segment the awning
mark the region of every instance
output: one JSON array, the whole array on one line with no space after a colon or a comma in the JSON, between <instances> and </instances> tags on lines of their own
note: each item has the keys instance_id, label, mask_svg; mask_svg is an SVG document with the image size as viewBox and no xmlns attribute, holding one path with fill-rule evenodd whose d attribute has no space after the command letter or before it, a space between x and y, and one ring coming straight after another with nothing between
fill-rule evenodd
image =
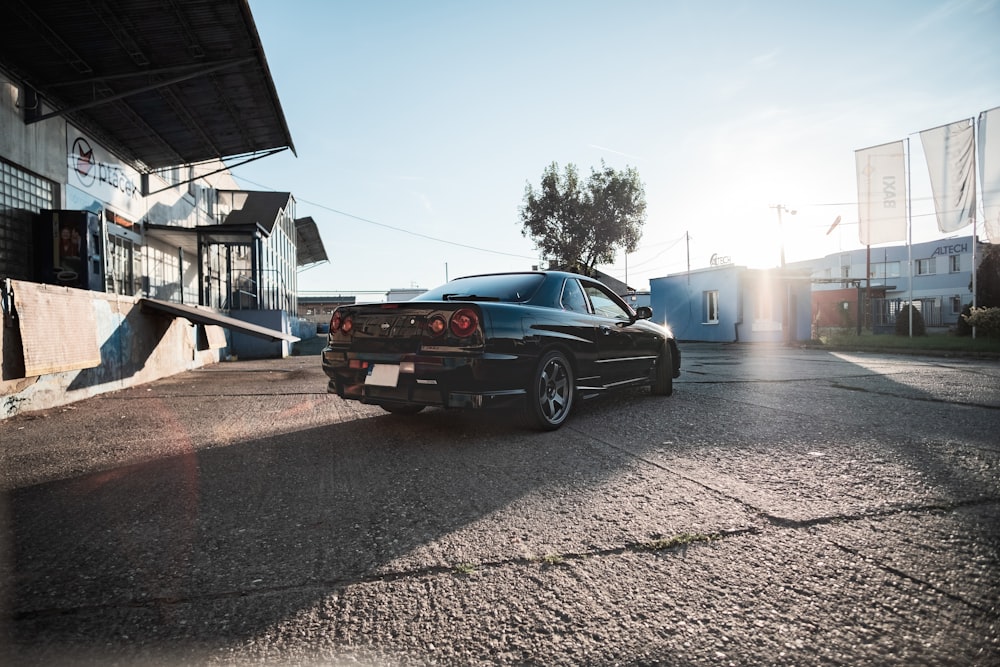
<instances>
[{"instance_id":1,"label":"awning","mask_svg":"<svg viewBox=\"0 0 1000 667\"><path fill-rule=\"evenodd\" d=\"M300 338L283 332L246 322L227 316L205 307L182 304L147 298L140 298L138 302L144 312L152 310L168 314L174 317L184 317L193 323L207 325L218 325L242 333L272 341L278 341L299 342Z\"/></svg>"},{"instance_id":2,"label":"awning","mask_svg":"<svg viewBox=\"0 0 1000 667\"><path fill-rule=\"evenodd\" d=\"M233 244L249 244L259 235L267 236L263 229L255 225L219 225L215 224L192 227L182 227L175 225L153 224L145 224L144 229L147 236L162 242L172 247L183 249L185 253L193 257L197 256L198 250L198 242L206 243Z\"/></svg>"},{"instance_id":3,"label":"awning","mask_svg":"<svg viewBox=\"0 0 1000 667\"><path fill-rule=\"evenodd\" d=\"M49 116L63 116L129 160L141 162L152 169L294 148L247 0L192 0L165 3L158 0L119 0L113 3L72 0L5 0L0 6L0 21L4 34L0 44L0 61L25 87L28 105L36 93L54 111L36 104L26 117L27 123L44 122Z\"/></svg>"},{"instance_id":4,"label":"awning","mask_svg":"<svg viewBox=\"0 0 1000 667\"><path fill-rule=\"evenodd\" d=\"M316 263L329 261L315 221L310 217L295 219L297 246L297 260L298 266L305 266Z\"/></svg>"},{"instance_id":5,"label":"awning","mask_svg":"<svg viewBox=\"0 0 1000 667\"><path fill-rule=\"evenodd\" d=\"M293 209L293 198L291 193L270 191L228 190L219 190L220 205L223 200L232 198L234 206L222 222L223 226L257 225L266 231L267 235L273 232L276 223L279 217Z\"/></svg>"}]
</instances>

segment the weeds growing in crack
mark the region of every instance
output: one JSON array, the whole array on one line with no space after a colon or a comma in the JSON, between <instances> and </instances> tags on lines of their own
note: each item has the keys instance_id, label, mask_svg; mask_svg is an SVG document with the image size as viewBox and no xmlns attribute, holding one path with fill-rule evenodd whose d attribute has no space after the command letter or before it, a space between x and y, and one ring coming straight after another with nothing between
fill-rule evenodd
<instances>
[{"instance_id":1,"label":"weeds growing in crack","mask_svg":"<svg viewBox=\"0 0 1000 667\"><path fill-rule=\"evenodd\" d=\"M718 538L717 534L684 533L676 535L657 539L644 543L642 546L646 549L653 551L659 551L672 549L700 542L710 542Z\"/></svg>"}]
</instances>

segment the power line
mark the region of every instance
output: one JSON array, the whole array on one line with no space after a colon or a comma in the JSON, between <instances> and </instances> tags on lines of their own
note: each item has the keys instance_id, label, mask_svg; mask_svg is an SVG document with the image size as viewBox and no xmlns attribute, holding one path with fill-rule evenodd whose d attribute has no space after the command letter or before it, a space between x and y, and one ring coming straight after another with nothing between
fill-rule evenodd
<instances>
[{"instance_id":1,"label":"power line","mask_svg":"<svg viewBox=\"0 0 1000 667\"><path fill-rule=\"evenodd\" d=\"M489 249L439 238L379 222L330 207L320 203L298 197L295 197L297 201L314 206L323 210L369 224L394 231L437 242L467 249L523 259L538 260L536 256L529 256ZM241 180L261 188L272 189L265 185L253 181L240 176L235 176Z\"/></svg>"}]
</instances>

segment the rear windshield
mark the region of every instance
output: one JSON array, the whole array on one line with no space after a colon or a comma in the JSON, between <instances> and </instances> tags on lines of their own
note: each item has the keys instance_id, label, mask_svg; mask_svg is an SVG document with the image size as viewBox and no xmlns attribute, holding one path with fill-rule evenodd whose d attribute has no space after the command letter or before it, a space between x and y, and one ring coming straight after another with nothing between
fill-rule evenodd
<instances>
[{"instance_id":1,"label":"rear windshield","mask_svg":"<svg viewBox=\"0 0 1000 667\"><path fill-rule=\"evenodd\" d=\"M513 302L524 302L529 300L544 280L544 274L504 274L473 276L460 278L428 291L412 300L416 301L471 300Z\"/></svg>"}]
</instances>

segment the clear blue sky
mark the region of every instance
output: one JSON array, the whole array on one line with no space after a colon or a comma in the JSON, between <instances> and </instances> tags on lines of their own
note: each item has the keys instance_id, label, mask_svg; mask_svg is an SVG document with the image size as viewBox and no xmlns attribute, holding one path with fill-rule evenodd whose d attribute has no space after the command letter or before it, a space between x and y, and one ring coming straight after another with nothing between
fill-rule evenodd
<instances>
[{"instance_id":1,"label":"clear blue sky","mask_svg":"<svg viewBox=\"0 0 1000 667\"><path fill-rule=\"evenodd\" d=\"M518 213L527 182L536 186L546 165L574 163L584 175L603 161L614 168L636 167L645 186L648 214L639 250L601 269L643 290L651 278L687 269L705 267L716 252L747 266L777 266L780 248L776 204L799 212L782 216L786 255L790 262L859 247L855 150L909 138L914 241L944 238L935 227L918 131L971 117L1000 104L1000 0L784 2L762 1L505 1L349 2L318 0L249 0L296 149L233 170L242 188L293 192L300 216L312 216L318 223L331 262L300 272L300 291L344 292L432 286L469 273L528 269L539 260L531 240L522 236ZM831 235L825 233L838 215L843 222Z\"/></svg>"}]
</instances>

